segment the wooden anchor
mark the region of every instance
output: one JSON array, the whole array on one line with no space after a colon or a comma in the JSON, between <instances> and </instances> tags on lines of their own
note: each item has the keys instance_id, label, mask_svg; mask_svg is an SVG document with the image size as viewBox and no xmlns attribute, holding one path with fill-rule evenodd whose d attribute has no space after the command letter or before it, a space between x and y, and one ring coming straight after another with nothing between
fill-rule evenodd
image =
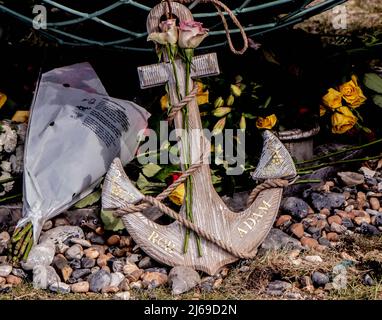
<instances>
[{"instance_id":1,"label":"wooden anchor","mask_svg":"<svg viewBox=\"0 0 382 320\"><path fill-rule=\"evenodd\" d=\"M205 161L192 176L192 210L195 224L246 257L254 257L259 246L267 235L273 224L279 209L283 191L282 187L269 188L261 191L251 205L243 212L233 212L225 204L215 190L212 184L209 165ZM187 253L183 252L185 228L178 220L168 225L160 225L150 220L140 211L122 216L126 229L141 249L158 262L173 266L183 265L214 275L221 267L240 259L212 242L201 238L203 256L199 256L195 239L190 239ZM281 142L269 131L263 131L264 145L260 161L252 177L257 180L276 179L289 179L297 175L291 156ZM115 159L107 174L103 185L102 206L104 210L121 208L140 202L144 197L129 180L119 159ZM163 63L140 67L138 69L141 87L145 88L162 85L168 83L170 99L174 104L179 102L176 90L176 84L171 64L167 61ZM189 85L192 89L192 79L219 74L216 54L207 54L194 57ZM188 138L191 147L191 158L193 162L200 161L201 155L209 155L210 144L204 136L189 133ZM166 3L162 2L152 9L147 20L148 33L157 32L161 17L166 13ZM190 132L195 129L202 130L201 118L195 97L188 105L189 127ZM172 13L180 20L194 20L191 12L184 6L176 2L172 2ZM185 91L185 68L181 60L176 60L180 93ZM174 120L175 128L182 128L182 113L178 112ZM180 214L184 215L184 205Z\"/></svg>"}]
</instances>

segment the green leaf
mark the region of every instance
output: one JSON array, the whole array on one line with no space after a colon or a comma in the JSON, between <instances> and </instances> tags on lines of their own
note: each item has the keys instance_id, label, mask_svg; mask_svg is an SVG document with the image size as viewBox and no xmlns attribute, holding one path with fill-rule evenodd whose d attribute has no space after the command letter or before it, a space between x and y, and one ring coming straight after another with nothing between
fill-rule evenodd
<instances>
[{"instance_id":1,"label":"green leaf","mask_svg":"<svg viewBox=\"0 0 382 320\"><path fill-rule=\"evenodd\" d=\"M152 177L156 175L162 168L158 165L153 163L148 163L150 164L145 165L142 170L143 174L147 177Z\"/></svg>"},{"instance_id":2,"label":"green leaf","mask_svg":"<svg viewBox=\"0 0 382 320\"><path fill-rule=\"evenodd\" d=\"M160 181L165 182L165 181L172 173L179 172L179 166L175 165L170 165L163 167L162 170L154 177Z\"/></svg>"},{"instance_id":3,"label":"green leaf","mask_svg":"<svg viewBox=\"0 0 382 320\"><path fill-rule=\"evenodd\" d=\"M101 215L101 220L103 221L104 227L105 230L118 231L122 230L125 228L121 219L122 218L115 217L112 211L101 210L100 217Z\"/></svg>"},{"instance_id":4,"label":"green leaf","mask_svg":"<svg viewBox=\"0 0 382 320\"><path fill-rule=\"evenodd\" d=\"M366 73L364 79L364 83L366 87L380 94L382 94L382 78L376 74L374 73Z\"/></svg>"},{"instance_id":5,"label":"green leaf","mask_svg":"<svg viewBox=\"0 0 382 320\"><path fill-rule=\"evenodd\" d=\"M101 197L101 193L102 194L100 190L98 190L90 194L76 203L74 206L74 207L79 209L87 207L92 205L99 201Z\"/></svg>"},{"instance_id":6,"label":"green leaf","mask_svg":"<svg viewBox=\"0 0 382 320\"><path fill-rule=\"evenodd\" d=\"M149 181L147 180L143 174L139 173L139 176L137 181L136 184L139 189L143 189L148 186L150 185Z\"/></svg>"},{"instance_id":7,"label":"green leaf","mask_svg":"<svg viewBox=\"0 0 382 320\"><path fill-rule=\"evenodd\" d=\"M377 95L373 96L373 102L378 106L382 108L382 95Z\"/></svg>"},{"instance_id":8,"label":"green leaf","mask_svg":"<svg viewBox=\"0 0 382 320\"><path fill-rule=\"evenodd\" d=\"M254 119L257 117L249 113L243 113L244 117L248 119Z\"/></svg>"}]
</instances>

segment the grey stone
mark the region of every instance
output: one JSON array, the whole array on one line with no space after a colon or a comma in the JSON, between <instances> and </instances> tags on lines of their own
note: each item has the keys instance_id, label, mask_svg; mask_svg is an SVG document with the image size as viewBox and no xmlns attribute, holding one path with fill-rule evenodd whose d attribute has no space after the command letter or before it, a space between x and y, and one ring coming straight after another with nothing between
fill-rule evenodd
<instances>
[{"instance_id":1,"label":"grey stone","mask_svg":"<svg viewBox=\"0 0 382 320\"><path fill-rule=\"evenodd\" d=\"M298 240L291 237L284 232L278 229L272 228L265 240L263 242L261 246L262 251L263 250L269 250L290 249L303 249L302 245L301 244Z\"/></svg>"},{"instance_id":2,"label":"grey stone","mask_svg":"<svg viewBox=\"0 0 382 320\"><path fill-rule=\"evenodd\" d=\"M283 295L283 291L281 290L274 290L268 289L264 292L268 295L273 296L281 296Z\"/></svg>"},{"instance_id":3,"label":"grey stone","mask_svg":"<svg viewBox=\"0 0 382 320\"><path fill-rule=\"evenodd\" d=\"M76 279L80 279L84 277L85 277L91 273L91 270L89 269L78 269L74 270L71 276Z\"/></svg>"},{"instance_id":4,"label":"grey stone","mask_svg":"<svg viewBox=\"0 0 382 320\"><path fill-rule=\"evenodd\" d=\"M68 284L61 282L57 282L59 283L54 283L49 286L49 290L56 293L65 294L70 293L70 286Z\"/></svg>"},{"instance_id":5,"label":"grey stone","mask_svg":"<svg viewBox=\"0 0 382 320\"><path fill-rule=\"evenodd\" d=\"M112 271L115 272L123 272L123 270L124 262L121 260L114 260L112 264Z\"/></svg>"},{"instance_id":6,"label":"grey stone","mask_svg":"<svg viewBox=\"0 0 382 320\"><path fill-rule=\"evenodd\" d=\"M368 274L365 275L367 276L365 276L363 281L365 285L370 286L376 285L375 284L375 282L373 278Z\"/></svg>"},{"instance_id":7,"label":"grey stone","mask_svg":"<svg viewBox=\"0 0 382 320\"><path fill-rule=\"evenodd\" d=\"M100 245L104 245L105 243L105 239L101 236L93 232L89 232L86 236L86 239L90 241L91 243Z\"/></svg>"},{"instance_id":8,"label":"grey stone","mask_svg":"<svg viewBox=\"0 0 382 320\"><path fill-rule=\"evenodd\" d=\"M13 267L11 265L7 264L3 265L0 265L0 277L6 277L11 274Z\"/></svg>"},{"instance_id":9,"label":"grey stone","mask_svg":"<svg viewBox=\"0 0 382 320\"><path fill-rule=\"evenodd\" d=\"M139 260L138 266L139 268L144 269L151 268L153 265L153 263L150 257L147 256L145 257L140 261Z\"/></svg>"},{"instance_id":10,"label":"grey stone","mask_svg":"<svg viewBox=\"0 0 382 320\"><path fill-rule=\"evenodd\" d=\"M13 268L11 274L24 279L27 278L27 275L22 269L18 268Z\"/></svg>"},{"instance_id":11,"label":"grey stone","mask_svg":"<svg viewBox=\"0 0 382 320\"><path fill-rule=\"evenodd\" d=\"M312 278L313 284L314 284L318 287L322 287L326 285L330 281L328 276L325 274L317 271L313 273Z\"/></svg>"},{"instance_id":12,"label":"grey stone","mask_svg":"<svg viewBox=\"0 0 382 320\"><path fill-rule=\"evenodd\" d=\"M282 292L287 290L291 288L293 286L289 283L284 281L276 280L268 284L268 290L275 291L282 291Z\"/></svg>"},{"instance_id":13,"label":"grey stone","mask_svg":"<svg viewBox=\"0 0 382 320\"><path fill-rule=\"evenodd\" d=\"M124 280L125 276L120 272L114 272L116 273L112 273L110 278L110 282L109 286L114 287L118 287L123 280Z\"/></svg>"},{"instance_id":14,"label":"grey stone","mask_svg":"<svg viewBox=\"0 0 382 320\"><path fill-rule=\"evenodd\" d=\"M53 242L46 240L48 241L42 242L38 244L33 246L29 254L26 262L22 264L23 269L26 270L33 270L34 267L38 265L43 265L50 266L54 258L55 252L55 246Z\"/></svg>"},{"instance_id":15,"label":"grey stone","mask_svg":"<svg viewBox=\"0 0 382 320\"><path fill-rule=\"evenodd\" d=\"M346 227L338 224L334 222L330 225L330 230L333 232L340 234L343 234L347 229Z\"/></svg>"},{"instance_id":16,"label":"grey stone","mask_svg":"<svg viewBox=\"0 0 382 320\"><path fill-rule=\"evenodd\" d=\"M376 216L375 222L376 226L382 226L382 214L380 214Z\"/></svg>"},{"instance_id":17,"label":"grey stone","mask_svg":"<svg viewBox=\"0 0 382 320\"><path fill-rule=\"evenodd\" d=\"M87 240L79 238L73 238L69 240L72 244L76 244L80 245L84 248L88 248L91 247L91 243Z\"/></svg>"},{"instance_id":18,"label":"grey stone","mask_svg":"<svg viewBox=\"0 0 382 320\"><path fill-rule=\"evenodd\" d=\"M215 281L213 277L205 277L207 278L203 278L200 284L200 288L202 292L206 292L207 293L212 291L213 290L213 286L214 282Z\"/></svg>"},{"instance_id":19,"label":"grey stone","mask_svg":"<svg viewBox=\"0 0 382 320\"><path fill-rule=\"evenodd\" d=\"M342 225L347 228L354 228L354 225L350 218L343 218L342 221Z\"/></svg>"},{"instance_id":20,"label":"grey stone","mask_svg":"<svg viewBox=\"0 0 382 320\"><path fill-rule=\"evenodd\" d=\"M189 267L181 266L177 266L172 268L169 274L169 284L172 288L172 294L176 295L181 294L190 290L200 283L201 281L200 275L193 269Z\"/></svg>"},{"instance_id":21,"label":"grey stone","mask_svg":"<svg viewBox=\"0 0 382 320\"><path fill-rule=\"evenodd\" d=\"M63 243L73 238L84 238L84 233L82 229L80 227L76 226L60 226L49 230L44 233L40 238L39 244L49 240L56 244L61 243Z\"/></svg>"},{"instance_id":22,"label":"grey stone","mask_svg":"<svg viewBox=\"0 0 382 320\"><path fill-rule=\"evenodd\" d=\"M35 265L33 269L33 287L36 289L46 289L52 284L60 282L60 278L56 272L53 267L44 265Z\"/></svg>"},{"instance_id":23,"label":"grey stone","mask_svg":"<svg viewBox=\"0 0 382 320\"><path fill-rule=\"evenodd\" d=\"M320 210L324 208L326 208L330 210L334 209L339 208L345 203L345 196L341 193L329 192L331 193L312 193L311 195L312 203L314 207L316 210Z\"/></svg>"},{"instance_id":24,"label":"grey stone","mask_svg":"<svg viewBox=\"0 0 382 320\"><path fill-rule=\"evenodd\" d=\"M308 204L303 200L299 198L295 197L286 197L288 198L284 198L281 204L281 211L289 214L293 217L300 220L304 218L309 214L309 210L310 208Z\"/></svg>"},{"instance_id":25,"label":"grey stone","mask_svg":"<svg viewBox=\"0 0 382 320\"><path fill-rule=\"evenodd\" d=\"M142 255L140 254L132 254L130 255L126 258L126 260L127 262L136 263L140 261L142 257Z\"/></svg>"},{"instance_id":26,"label":"grey stone","mask_svg":"<svg viewBox=\"0 0 382 320\"><path fill-rule=\"evenodd\" d=\"M84 253L83 249L80 244L76 244L72 246L65 252L65 257L69 260L77 259L81 259Z\"/></svg>"},{"instance_id":27,"label":"grey stone","mask_svg":"<svg viewBox=\"0 0 382 320\"><path fill-rule=\"evenodd\" d=\"M71 260L69 264L70 264L70 266L74 269L81 269L82 265L81 267L81 260L77 259L72 259L74 260Z\"/></svg>"},{"instance_id":28,"label":"grey stone","mask_svg":"<svg viewBox=\"0 0 382 320\"><path fill-rule=\"evenodd\" d=\"M86 268L90 269L95 266L96 262L96 260L91 258L85 257L83 257L81 261L82 268Z\"/></svg>"},{"instance_id":29,"label":"grey stone","mask_svg":"<svg viewBox=\"0 0 382 320\"><path fill-rule=\"evenodd\" d=\"M94 273L89 276L88 280L90 287L90 291L95 292L99 292L105 287L109 286L111 280L111 276L109 272L106 271L102 269Z\"/></svg>"},{"instance_id":30,"label":"grey stone","mask_svg":"<svg viewBox=\"0 0 382 320\"><path fill-rule=\"evenodd\" d=\"M113 298L115 300L130 300L130 298L131 296L129 291L123 291L125 292L120 292L115 294Z\"/></svg>"},{"instance_id":31,"label":"grey stone","mask_svg":"<svg viewBox=\"0 0 382 320\"><path fill-rule=\"evenodd\" d=\"M320 245L329 246L331 245L329 240L326 238L322 237L318 239L318 241Z\"/></svg>"},{"instance_id":32,"label":"grey stone","mask_svg":"<svg viewBox=\"0 0 382 320\"><path fill-rule=\"evenodd\" d=\"M338 172L338 176L339 176L341 180L346 186L351 187L365 183L365 180L364 175L358 173L352 172Z\"/></svg>"},{"instance_id":33,"label":"grey stone","mask_svg":"<svg viewBox=\"0 0 382 320\"><path fill-rule=\"evenodd\" d=\"M382 234L377 227L374 226L370 224L363 222L360 227L360 232L363 234L375 236L378 236Z\"/></svg>"},{"instance_id":34,"label":"grey stone","mask_svg":"<svg viewBox=\"0 0 382 320\"><path fill-rule=\"evenodd\" d=\"M53 222L51 220L49 220L47 221L43 224L42 230L44 231L47 231L51 229L53 226Z\"/></svg>"}]
</instances>

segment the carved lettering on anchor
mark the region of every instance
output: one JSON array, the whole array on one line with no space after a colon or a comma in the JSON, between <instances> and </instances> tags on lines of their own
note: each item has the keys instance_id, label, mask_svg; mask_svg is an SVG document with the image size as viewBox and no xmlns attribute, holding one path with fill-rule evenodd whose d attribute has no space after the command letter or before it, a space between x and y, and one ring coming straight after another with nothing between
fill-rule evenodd
<instances>
[{"instance_id":1,"label":"carved lettering on anchor","mask_svg":"<svg viewBox=\"0 0 382 320\"><path fill-rule=\"evenodd\" d=\"M152 231L151 235L148 238L149 241L163 249L170 254L172 254L172 253L175 248L175 243L172 241L161 236L156 231Z\"/></svg>"},{"instance_id":2,"label":"carved lettering on anchor","mask_svg":"<svg viewBox=\"0 0 382 320\"><path fill-rule=\"evenodd\" d=\"M268 211L271 207L270 203L264 200L263 200L262 204L258 208L259 213L255 212L238 227L237 229L241 238L243 238L249 231L253 230L257 223L259 219L261 219Z\"/></svg>"}]
</instances>

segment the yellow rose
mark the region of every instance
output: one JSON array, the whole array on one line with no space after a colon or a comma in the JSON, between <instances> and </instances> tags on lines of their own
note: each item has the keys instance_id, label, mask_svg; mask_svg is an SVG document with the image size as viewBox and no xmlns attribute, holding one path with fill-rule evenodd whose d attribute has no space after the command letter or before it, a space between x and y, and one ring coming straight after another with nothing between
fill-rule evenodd
<instances>
[{"instance_id":1,"label":"yellow rose","mask_svg":"<svg viewBox=\"0 0 382 320\"><path fill-rule=\"evenodd\" d=\"M224 104L224 99L222 97L218 97L215 101L214 103L214 107L217 108L222 107Z\"/></svg>"},{"instance_id":2,"label":"yellow rose","mask_svg":"<svg viewBox=\"0 0 382 320\"><path fill-rule=\"evenodd\" d=\"M326 113L326 108L324 106L320 105L320 117L324 116Z\"/></svg>"},{"instance_id":3,"label":"yellow rose","mask_svg":"<svg viewBox=\"0 0 382 320\"><path fill-rule=\"evenodd\" d=\"M28 121L29 117L29 111L19 110L17 111L16 111L11 120L14 122L21 123L26 123Z\"/></svg>"},{"instance_id":4,"label":"yellow rose","mask_svg":"<svg viewBox=\"0 0 382 320\"><path fill-rule=\"evenodd\" d=\"M342 134L350 130L357 122L357 118L351 111L348 107L341 107L336 109L336 111L332 116L331 120L332 124L332 132L336 134Z\"/></svg>"},{"instance_id":5,"label":"yellow rose","mask_svg":"<svg viewBox=\"0 0 382 320\"><path fill-rule=\"evenodd\" d=\"M324 105L331 109L335 109L341 107L342 105L342 93L332 88L331 87L328 91L328 93L322 98L323 102Z\"/></svg>"},{"instance_id":6,"label":"yellow rose","mask_svg":"<svg viewBox=\"0 0 382 320\"><path fill-rule=\"evenodd\" d=\"M213 115L217 117L222 117L226 115L231 112L232 109L229 107L221 107L214 109L212 112Z\"/></svg>"},{"instance_id":7,"label":"yellow rose","mask_svg":"<svg viewBox=\"0 0 382 320\"><path fill-rule=\"evenodd\" d=\"M351 81L345 83L339 87L344 99L351 107L356 108L363 104L367 99L363 93L362 89L359 87L357 78L354 74Z\"/></svg>"},{"instance_id":8,"label":"yellow rose","mask_svg":"<svg viewBox=\"0 0 382 320\"><path fill-rule=\"evenodd\" d=\"M227 98L226 103L227 106L232 106L234 102L235 98L233 95L231 95Z\"/></svg>"},{"instance_id":9,"label":"yellow rose","mask_svg":"<svg viewBox=\"0 0 382 320\"><path fill-rule=\"evenodd\" d=\"M222 118L214 125L212 132L213 137L214 136L219 134L222 133L224 128L226 124L226 117Z\"/></svg>"},{"instance_id":10,"label":"yellow rose","mask_svg":"<svg viewBox=\"0 0 382 320\"><path fill-rule=\"evenodd\" d=\"M7 96L4 94L0 92L0 108L4 105L7 100Z\"/></svg>"},{"instance_id":11,"label":"yellow rose","mask_svg":"<svg viewBox=\"0 0 382 320\"><path fill-rule=\"evenodd\" d=\"M231 92L234 96L239 97L241 95L242 91L240 87L234 84L233 84L229 87L231 88Z\"/></svg>"},{"instance_id":12,"label":"yellow rose","mask_svg":"<svg viewBox=\"0 0 382 320\"><path fill-rule=\"evenodd\" d=\"M277 121L277 118L275 114L272 114L272 115L265 117L258 117L258 119L256 121L256 127L259 129L272 129L275 125Z\"/></svg>"},{"instance_id":13,"label":"yellow rose","mask_svg":"<svg viewBox=\"0 0 382 320\"><path fill-rule=\"evenodd\" d=\"M202 82L199 81L196 81L196 85L198 86L198 90L196 95L197 99L198 106L199 105L205 104L209 102L209 92L210 91L206 90L204 92L205 86Z\"/></svg>"},{"instance_id":14,"label":"yellow rose","mask_svg":"<svg viewBox=\"0 0 382 320\"><path fill-rule=\"evenodd\" d=\"M162 111L164 111L168 110L169 106L169 101L167 93L166 95L162 96L160 100L160 103Z\"/></svg>"},{"instance_id":15,"label":"yellow rose","mask_svg":"<svg viewBox=\"0 0 382 320\"><path fill-rule=\"evenodd\" d=\"M183 204L185 193L185 187L184 183L182 183L169 195L169 199L175 204L179 206Z\"/></svg>"}]
</instances>

